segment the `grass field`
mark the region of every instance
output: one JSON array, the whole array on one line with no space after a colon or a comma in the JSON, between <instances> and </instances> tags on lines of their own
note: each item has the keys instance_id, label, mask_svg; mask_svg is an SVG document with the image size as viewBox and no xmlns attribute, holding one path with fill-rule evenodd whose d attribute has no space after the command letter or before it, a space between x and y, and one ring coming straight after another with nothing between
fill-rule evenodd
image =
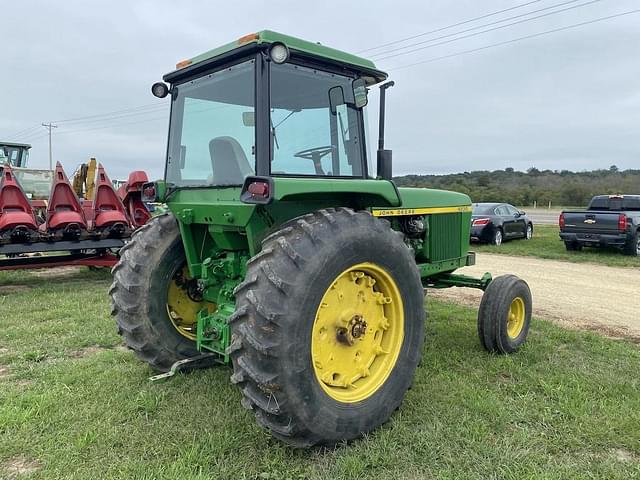
<instances>
[{"instance_id":1,"label":"grass field","mask_svg":"<svg viewBox=\"0 0 640 480\"><path fill-rule=\"evenodd\" d=\"M568 252L559 237L559 227L552 225L539 225L535 228L533 239L526 241L521 239L505 242L499 246L473 243L471 249L475 251L520 256L532 256L542 258L575 262L587 262L603 264L610 266L633 267L640 267L640 257L632 257L623 255L618 249L605 249L585 248L580 252Z\"/></svg>"},{"instance_id":2,"label":"grass field","mask_svg":"<svg viewBox=\"0 0 640 480\"><path fill-rule=\"evenodd\" d=\"M590 333L565 330L544 321L535 320L528 345L514 356L491 356L482 351L475 336L475 311L431 300L424 359L404 404L385 427L352 444L328 450L294 451L275 441L257 427L251 414L240 406L240 394L229 382L229 369L221 367L197 371L161 384L149 384L150 370L123 347L110 316L106 292L110 281L108 272L66 271L44 276L21 272L0 274L1 331L0 336L0 478L95 479L115 478L150 479L395 479L442 478L447 479L596 478L619 479L640 478L640 348L627 342L605 339Z\"/></svg>"}]
</instances>

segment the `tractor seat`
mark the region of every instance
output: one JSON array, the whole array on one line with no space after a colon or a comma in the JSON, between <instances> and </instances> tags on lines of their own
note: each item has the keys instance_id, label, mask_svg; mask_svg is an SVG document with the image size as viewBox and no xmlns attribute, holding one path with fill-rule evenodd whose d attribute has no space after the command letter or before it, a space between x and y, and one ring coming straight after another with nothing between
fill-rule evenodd
<instances>
[{"instance_id":1,"label":"tractor seat","mask_svg":"<svg viewBox=\"0 0 640 480\"><path fill-rule=\"evenodd\" d=\"M235 138L228 136L221 136L210 140L209 147L213 171L213 181L218 185L239 185L243 183L245 177L253 174L253 170L240 144Z\"/></svg>"}]
</instances>

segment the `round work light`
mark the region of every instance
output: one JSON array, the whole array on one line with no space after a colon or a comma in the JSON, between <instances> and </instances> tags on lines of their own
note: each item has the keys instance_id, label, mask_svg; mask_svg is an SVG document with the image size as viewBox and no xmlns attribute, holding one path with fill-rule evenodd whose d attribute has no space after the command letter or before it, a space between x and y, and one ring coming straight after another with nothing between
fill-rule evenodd
<instances>
[{"instance_id":1,"label":"round work light","mask_svg":"<svg viewBox=\"0 0 640 480\"><path fill-rule=\"evenodd\" d=\"M289 50L285 44L279 43L274 43L271 47L269 51L269 55L272 61L278 64L281 64L287 61L289 57Z\"/></svg>"},{"instance_id":2,"label":"round work light","mask_svg":"<svg viewBox=\"0 0 640 480\"><path fill-rule=\"evenodd\" d=\"M165 83L161 82L157 82L152 85L151 90L153 95L159 98L163 98L167 96L169 92L169 88L168 87Z\"/></svg>"}]
</instances>

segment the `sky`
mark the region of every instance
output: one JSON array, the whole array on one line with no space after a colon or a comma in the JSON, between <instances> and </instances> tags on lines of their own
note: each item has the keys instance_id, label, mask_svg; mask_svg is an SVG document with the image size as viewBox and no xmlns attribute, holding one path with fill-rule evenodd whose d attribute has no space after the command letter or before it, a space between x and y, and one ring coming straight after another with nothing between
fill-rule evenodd
<instances>
[{"instance_id":1,"label":"sky","mask_svg":"<svg viewBox=\"0 0 640 480\"><path fill-rule=\"evenodd\" d=\"M147 0L111 0L107 2L2 0L0 103L0 140L32 143L30 166L44 169L48 164L48 141L43 122L53 122L53 160L62 162L68 174L91 156L104 163L111 178L125 178L130 170L145 169L152 179L163 176L169 104L150 95L150 85L175 68L175 63L256 31L268 28L370 58L395 81L395 87L387 91L386 147L394 150L394 174L440 174L474 170L517 169L588 170L616 165L621 169L640 168L640 12L522 40L515 39L640 9L640 0L474 0L434 0L410 2L346 1L303 2L274 0L266 3L249 0L238 2ZM377 91L371 91L369 110L372 152L376 143ZM504 45L482 48L514 40Z\"/></svg>"}]
</instances>

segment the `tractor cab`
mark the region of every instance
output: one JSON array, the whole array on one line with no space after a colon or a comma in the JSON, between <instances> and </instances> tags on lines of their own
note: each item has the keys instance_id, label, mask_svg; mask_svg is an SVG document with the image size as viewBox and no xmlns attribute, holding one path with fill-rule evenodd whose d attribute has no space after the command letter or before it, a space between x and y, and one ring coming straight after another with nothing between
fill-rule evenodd
<instances>
[{"instance_id":1,"label":"tractor cab","mask_svg":"<svg viewBox=\"0 0 640 480\"><path fill-rule=\"evenodd\" d=\"M0 142L0 166L1 166L7 163L14 167L26 167L29 155L29 150L31 149L31 145L22 143L4 142Z\"/></svg>"},{"instance_id":2,"label":"tractor cab","mask_svg":"<svg viewBox=\"0 0 640 480\"><path fill-rule=\"evenodd\" d=\"M163 78L172 86L157 82L152 89L155 96L162 97L170 94L172 101L169 140L165 180L168 189L241 186L247 178L260 177L266 178L367 179L374 177L374 169L366 146L365 117L363 108L367 103L367 88L384 80L388 76L368 60L321 45L268 31L242 37L237 41L178 64L178 69ZM259 181L245 197L245 201L258 203L271 200L271 196L256 193L264 188Z\"/></svg>"}]
</instances>

